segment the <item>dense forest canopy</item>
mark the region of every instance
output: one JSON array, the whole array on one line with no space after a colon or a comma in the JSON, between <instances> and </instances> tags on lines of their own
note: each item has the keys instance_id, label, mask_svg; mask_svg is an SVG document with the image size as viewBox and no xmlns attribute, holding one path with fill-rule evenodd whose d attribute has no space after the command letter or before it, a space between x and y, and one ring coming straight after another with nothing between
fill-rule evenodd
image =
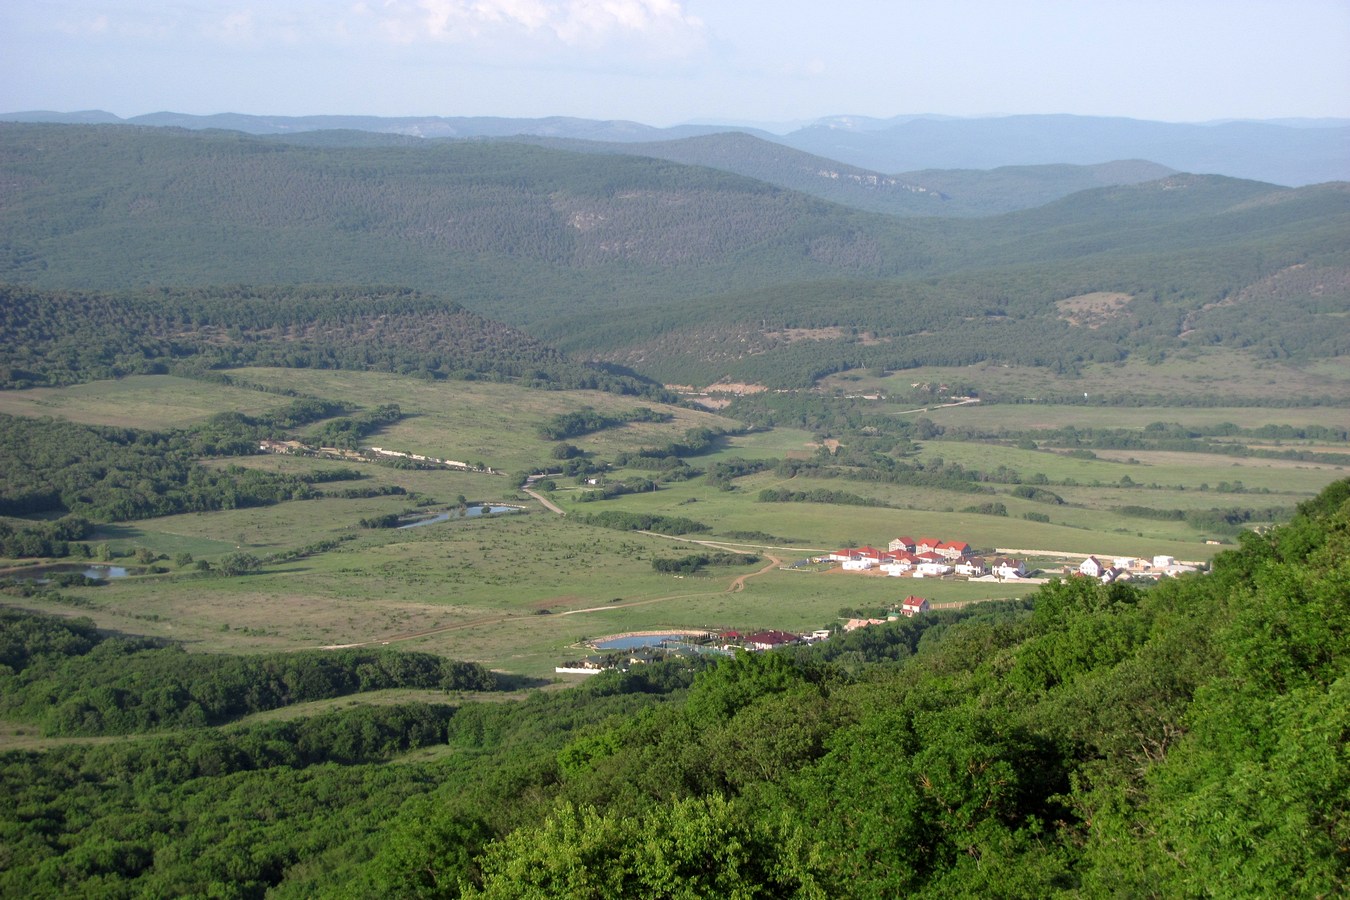
<instances>
[{"instance_id":1,"label":"dense forest canopy","mask_svg":"<svg viewBox=\"0 0 1350 900\"><path fill-rule=\"evenodd\" d=\"M667 396L648 380L580 363L519 331L469 312L456 304L409 290L372 287L229 287L186 290L148 290L134 293L52 292L0 285L0 387L13 388L74 383L137 373L196 374L222 368L255 365L384 371L430 378L482 378L517 381L544 388L594 389Z\"/></svg>"}]
</instances>

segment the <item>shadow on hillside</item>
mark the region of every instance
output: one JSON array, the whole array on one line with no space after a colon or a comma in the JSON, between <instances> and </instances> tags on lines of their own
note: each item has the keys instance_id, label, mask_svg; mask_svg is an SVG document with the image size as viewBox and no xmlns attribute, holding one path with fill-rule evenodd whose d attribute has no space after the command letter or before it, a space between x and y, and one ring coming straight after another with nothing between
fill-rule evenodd
<instances>
[{"instance_id":1,"label":"shadow on hillside","mask_svg":"<svg viewBox=\"0 0 1350 900\"><path fill-rule=\"evenodd\" d=\"M505 692L545 687L553 683L545 679L494 670L493 674L496 681L496 686L495 690Z\"/></svg>"}]
</instances>

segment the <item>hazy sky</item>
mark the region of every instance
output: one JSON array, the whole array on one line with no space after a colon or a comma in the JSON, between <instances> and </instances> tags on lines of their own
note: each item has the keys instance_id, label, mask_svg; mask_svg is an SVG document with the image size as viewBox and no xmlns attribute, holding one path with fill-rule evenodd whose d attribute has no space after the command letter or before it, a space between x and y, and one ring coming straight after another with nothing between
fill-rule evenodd
<instances>
[{"instance_id":1,"label":"hazy sky","mask_svg":"<svg viewBox=\"0 0 1350 900\"><path fill-rule=\"evenodd\" d=\"M789 122L831 115L1074 113L1182 121L1232 118L1350 116L1350 0L704 0L4 0L0 5L0 111L105 109L124 117L163 110L193 113L570 116L629 119L660 126L689 121Z\"/></svg>"}]
</instances>

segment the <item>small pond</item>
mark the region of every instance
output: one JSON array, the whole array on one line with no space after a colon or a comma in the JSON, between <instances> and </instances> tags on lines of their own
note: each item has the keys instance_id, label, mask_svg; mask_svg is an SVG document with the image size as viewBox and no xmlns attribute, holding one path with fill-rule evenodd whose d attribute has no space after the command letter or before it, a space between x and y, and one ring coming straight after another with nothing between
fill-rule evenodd
<instances>
[{"instance_id":1,"label":"small pond","mask_svg":"<svg viewBox=\"0 0 1350 900\"><path fill-rule=\"evenodd\" d=\"M591 642L593 647L600 650L630 650L649 647L658 647L668 643L682 643L694 635L675 633L659 634L631 635L627 636L596 640Z\"/></svg>"},{"instance_id":2,"label":"small pond","mask_svg":"<svg viewBox=\"0 0 1350 900\"><path fill-rule=\"evenodd\" d=\"M97 565L83 568L82 573L86 578L106 580L127 577L129 571L126 567L106 565Z\"/></svg>"},{"instance_id":3,"label":"small pond","mask_svg":"<svg viewBox=\"0 0 1350 900\"><path fill-rule=\"evenodd\" d=\"M521 512L521 507L499 505L474 505L461 509L455 509L396 526L400 529L414 528L460 518L468 518L485 515L494 515Z\"/></svg>"},{"instance_id":4,"label":"small pond","mask_svg":"<svg viewBox=\"0 0 1350 900\"><path fill-rule=\"evenodd\" d=\"M109 580L127 577L131 572L126 567L111 565L65 564L52 565L26 568L13 571L1 577L44 583L57 576L63 575L78 574L90 579Z\"/></svg>"}]
</instances>

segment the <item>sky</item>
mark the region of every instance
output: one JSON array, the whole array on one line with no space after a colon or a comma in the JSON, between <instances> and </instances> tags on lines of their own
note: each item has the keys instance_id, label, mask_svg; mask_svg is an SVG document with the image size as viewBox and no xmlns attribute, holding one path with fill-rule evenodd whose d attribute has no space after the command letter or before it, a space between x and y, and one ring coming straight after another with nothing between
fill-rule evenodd
<instances>
[{"instance_id":1,"label":"sky","mask_svg":"<svg viewBox=\"0 0 1350 900\"><path fill-rule=\"evenodd\" d=\"M789 126L832 115L940 114L958 116L1061 113L1189 122L1239 118L1350 117L1350 0L663 0L8 0L0 4L0 111L101 109L125 117L160 111L273 115L492 116L624 119L660 126L697 121Z\"/></svg>"}]
</instances>

